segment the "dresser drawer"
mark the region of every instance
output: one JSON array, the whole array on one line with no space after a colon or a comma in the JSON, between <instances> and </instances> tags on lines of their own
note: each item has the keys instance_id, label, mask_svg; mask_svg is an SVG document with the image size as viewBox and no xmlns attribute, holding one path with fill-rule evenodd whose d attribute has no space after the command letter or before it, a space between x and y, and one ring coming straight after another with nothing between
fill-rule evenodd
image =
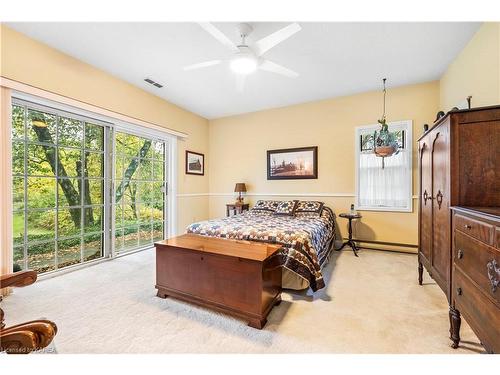
<instances>
[{"instance_id":1,"label":"dresser drawer","mask_svg":"<svg viewBox=\"0 0 500 375\"><path fill-rule=\"evenodd\" d=\"M459 310L467 322L475 332L481 339L486 349L496 353L500 353L500 310L498 306L487 297L456 267L454 269L454 276L452 292L455 308Z\"/></svg>"},{"instance_id":2,"label":"dresser drawer","mask_svg":"<svg viewBox=\"0 0 500 375\"><path fill-rule=\"evenodd\" d=\"M494 227L489 224L475 220L459 214L455 214L454 219L454 228L463 232L473 237L490 245L493 245L493 237Z\"/></svg>"},{"instance_id":3,"label":"dresser drawer","mask_svg":"<svg viewBox=\"0 0 500 375\"><path fill-rule=\"evenodd\" d=\"M500 280L500 275L494 270L500 268L500 251L488 246L483 243L464 234L459 231L455 231L455 242L453 258L455 266L459 267L467 275L487 294L500 303L500 285L494 287L497 280Z\"/></svg>"}]
</instances>

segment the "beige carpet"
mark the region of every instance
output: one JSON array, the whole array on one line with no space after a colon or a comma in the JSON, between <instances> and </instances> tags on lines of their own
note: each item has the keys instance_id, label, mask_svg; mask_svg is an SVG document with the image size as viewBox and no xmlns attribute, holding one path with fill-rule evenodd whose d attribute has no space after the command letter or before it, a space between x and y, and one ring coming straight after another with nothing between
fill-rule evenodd
<instances>
[{"instance_id":1,"label":"beige carpet","mask_svg":"<svg viewBox=\"0 0 500 375\"><path fill-rule=\"evenodd\" d=\"M315 352L346 353L474 353L483 351L471 329L463 322L461 334L464 341L462 348L455 350L451 349L448 337L448 308L445 296L431 279L425 273L425 286L417 285L417 261L415 255L363 250L358 259L349 251L334 254L325 271L327 287L313 296L308 293L283 293L284 302L270 313L268 325L261 331L247 327L242 321L171 299L164 300L155 297L154 280L154 251L148 250L39 282L31 286L17 290L2 302L8 325L40 317L46 317L56 322L59 328L55 344L59 353L307 353Z\"/></svg>"}]
</instances>

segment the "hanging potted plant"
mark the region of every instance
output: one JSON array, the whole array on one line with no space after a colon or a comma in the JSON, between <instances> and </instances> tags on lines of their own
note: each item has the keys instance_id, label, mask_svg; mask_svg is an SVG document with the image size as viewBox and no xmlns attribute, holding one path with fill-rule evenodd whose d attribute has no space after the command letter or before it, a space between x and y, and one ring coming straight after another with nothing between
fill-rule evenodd
<instances>
[{"instance_id":1,"label":"hanging potted plant","mask_svg":"<svg viewBox=\"0 0 500 375\"><path fill-rule=\"evenodd\" d=\"M381 126L380 130L374 132L373 138L374 142L373 151L377 157L382 157L382 169L385 165L384 160L385 157L389 157L398 153L399 151L399 146L396 137L394 133L390 132L386 121L385 106L386 89L385 85L386 79L385 77L383 80L383 114L382 118L377 121Z\"/></svg>"}]
</instances>

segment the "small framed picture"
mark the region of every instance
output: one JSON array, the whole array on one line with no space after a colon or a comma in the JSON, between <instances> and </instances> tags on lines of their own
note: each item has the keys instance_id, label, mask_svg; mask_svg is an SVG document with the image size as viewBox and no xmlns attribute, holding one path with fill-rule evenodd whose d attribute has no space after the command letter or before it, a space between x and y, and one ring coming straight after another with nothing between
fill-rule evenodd
<instances>
[{"instance_id":1,"label":"small framed picture","mask_svg":"<svg viewBox=\"0 0 500 375\"><path fill-rule=\"evenodd\" d=\"M287 149L271 150L267 151L267 180L298 179L318 179L317 152L317 146L312 147L307 147Z\"/></svg>"},{"instance_id":2,"label":"small framed picture","mask_svg":"<svg viewBox=\"0 0 500 375\"><path fill-rule=\"evenodd\" d=\"M203 176L204 174L204 154L186 150L186 169L185 174L199 175Z\"/></svg>"}]
</instances>

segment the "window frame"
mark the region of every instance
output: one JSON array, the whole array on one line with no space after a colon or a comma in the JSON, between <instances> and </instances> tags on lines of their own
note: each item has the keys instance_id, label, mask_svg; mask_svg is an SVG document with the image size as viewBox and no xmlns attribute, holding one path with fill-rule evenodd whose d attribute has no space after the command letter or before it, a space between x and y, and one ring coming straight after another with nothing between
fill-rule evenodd
<instances>
[{"instance_id":1,"label":"window frame","mask_svg":"<svg viewBox=\"0 0 500 375\"><path fill-rule=\"evenodd\" d=\"M164 193L164 235L166 239L176 234L177 220L177 207L176 203L177 185L177 136L170 134L168 130L164 132L93 112L83 109L22 92L13 90L11 94L11 101L10 106L17 105L27 105L32 109L38 109L48 113L70 117L82 121L88 121L104 127L104 143L102 152L104 159L103 188L104 192L103 213L103 256L94 260L84 261L76 264L42 273L38 277L49 277L53 274L66 272L76 268L86 267L91 264L123 256L147 249L152 248L152 244L137 248L132 251L116 253L114 239L114 227L115 211L113 206L114 200L114 194L109 195L114 190L115 135L117 131L125 131L131 134L159 141L165 142L164 169L164 182L166 186ZM9 249L14 252L14 245L12 241ZM26 250L27 244L25 240L22 247ZM55 175L56 188L58 191L57 178ZM14 210L11 210L10 215L14 215ZM55 211L59 205L56 201ZM24 174L28 173L25 166ZM82 241L86 237L83 233ZM25 143L27 141L25 133ZM11 137L11 142L15 142ZM11 182L13 177L11 173Z\"/></svg>"},{"instance_id":2,"label":"window frame","mask_svg":"<svg viewBox=\"0 0 500 375\"><path fill-rule=\"evenodd\" d=\"M361 153L359 140L362 134L365 134L369 131L373 133L376 130L380 129L380 124L371 124L359 126L355 128L354 146L355 158L355 206L356 210L363 211L396 212L413 212L413 120L401 120L387 123L390 129L395 126L402 127L402 129L406 131L404 152L408 152L410 153L406 167L410 170L407 181L406 182L409 187L406 207L372 206L361 205L359 202L359 194L360 190L359 185L359 174L360 170L359 166Z\"/></svg>"}]
</instances>

